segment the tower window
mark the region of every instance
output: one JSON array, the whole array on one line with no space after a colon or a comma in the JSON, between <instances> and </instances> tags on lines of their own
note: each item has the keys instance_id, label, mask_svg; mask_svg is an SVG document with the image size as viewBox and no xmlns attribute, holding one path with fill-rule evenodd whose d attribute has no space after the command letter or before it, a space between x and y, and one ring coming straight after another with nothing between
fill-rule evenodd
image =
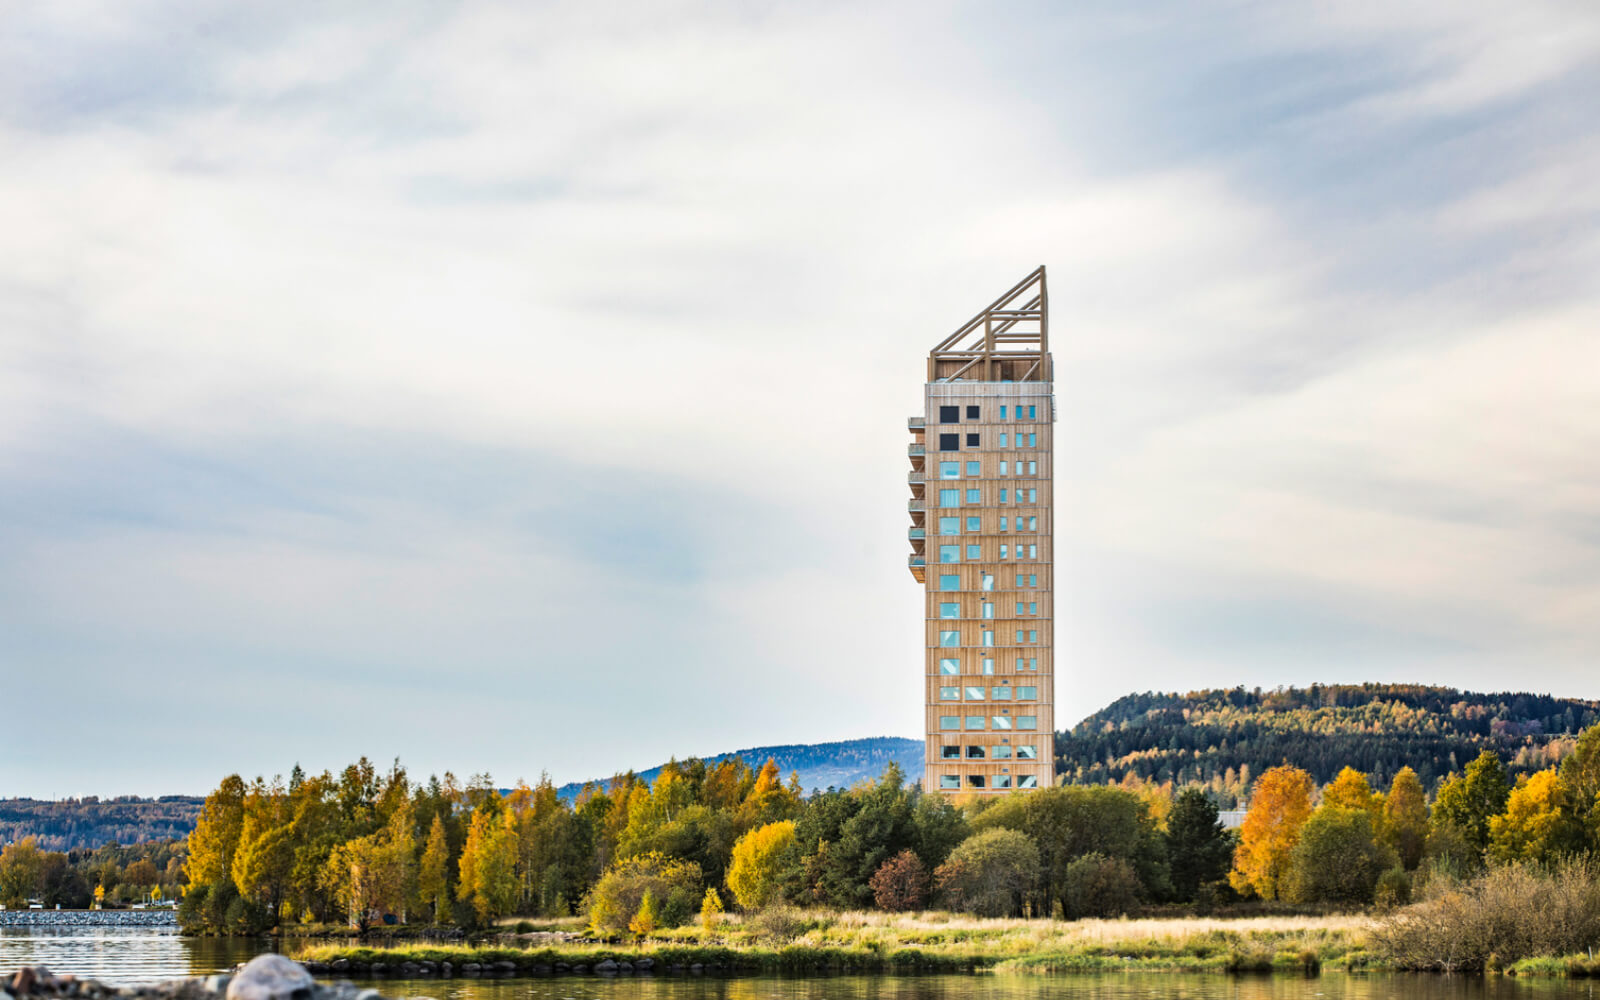
<instances>
[{"instance_id":1,"label":"tower window","mask_svg":"<svg viewBox=\"0 0 1600 1000\"><path fill-rule=\"evenodd\" d=\"M980 418L980 407L976 405L970 405L966 407L966 417L970 420L976 420Z\"/></svg>"},{"instance_id":2,"label":"tower window","mask_svg":"<svg viewBox=\"0 0 1600 1000\"><path fill-rule=\"evenodd\" d=\"M979 745L968 745L965 749L967 759L985 759L986 755L984 747Z\"/></svg>"},{"instance_id":3,"label":"tower window","mask_svg":"<svg viewBox=\"0 0 1600 1000\"><path fill-rule=\"evenodd\" d=\"M952 451L959 450L959 443L960 435L953 433L943 433L939 435L939 450L944 451Z\"/></svg>"},{"instance_id":4,"label":"tower window","mask_svg":"<svg viewBox=\"0 0 1600 1000\"><path fill-rule=\"evenodd\" d=\"M941 759L961 759L961 747L954 745L941 746Z\"/></svg>"},{"instance_id":5,"label":"tower window","mask_svg":"<svg viewBox=\"0 0 1600 1000\"><path fill-rule=\"evenodd\" d=\"M959 789L960 785L959 775L940 775L940 788L943 790L954 790Z\"/></svg>"},{"instance_id":6,"label":"tower window","mask_svg":"<svg viewBox=\"0 0 1600 1000\"><path fill-rule=\"evenodd\" d=\"M977 448L980 444L980 435L976 433L968 433L966 436L966 445L970 448Z\"/></svg>"},{"instance_id":7,"label":"tower window","mask_svg":"<svg viewBox=\"0 0 1600 1000\"><path fill-rule=\"evenodd\" d=\"M980 789L985 788L985 775L973 774L967 776L967 783L968 787Z\"/></svg>"},{"instance_id":8,"label":"tower window","mask_svg":"<svg viewBox=\"0 0 1600 1000\"><path fill-rule=\"evenodd\" d=\"M941 406L939 409L939 423L958 423L960 418L959 413L961 409L957 406Z\"/></svg>"}]
</instances>

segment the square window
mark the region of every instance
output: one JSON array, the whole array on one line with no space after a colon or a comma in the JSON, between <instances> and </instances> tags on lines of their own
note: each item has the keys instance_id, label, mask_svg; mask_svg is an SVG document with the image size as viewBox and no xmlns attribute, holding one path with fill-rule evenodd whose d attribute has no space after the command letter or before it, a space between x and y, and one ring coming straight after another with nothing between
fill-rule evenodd
<instances>
[{"instance_id":1,"label":"square window","mask_svg":"<svg viewBox=\"0 0 1600 1000\"><path fill-rule=\"evenodd\" d=\"M982 661L982 673L985 675L994 675L994 660L991 658L984 658Z\"/></svg>"},{"instance_id":2,"label":"square window","mask_svg":"<svg viewBox=\"0 0 1600 1000\"><path fill-rule=\"evenodd\" d=\"M959 575L953 574L942 574L939 578L939 589L942 591L960 591L960 580Z\"/></svg>"},{"instance_id":3,"label":"square window","mask_svg":"<svg viewBox=\"0 0 1600 1000\"><path fill-rule=\"evenodd\" d=\"M966 436L966 446L969 448L976 448L980 447L980 435L976 433L968 433Z\"/></svg>"},{"instance_id":4,"label":"square window","mask_svg":"<svg viewBox=\"0 0 1600 1000\"><path fill-rule=\"evenodd\" d=\"M1035 789L1038 787L1037 776L1031 775L1017 775L1017 787L1020 789Z\"/></svg>"},{"instance_id":5,"label":"square window","mask_svg":"<svg viewBox=\"0 0 1600 1000\"><path fill-rule=\"evenodd\" d=\"M997 685L991 689L991 696L993 700L1012 700L1012 687L1004 685Z\"/></svg>"},{"instance_id":6,"label":"square window","mask_svg":"<svg viewBox=\"0 0 1600 1000\"><path fill-rule=\"evenodd\" d=\"M960 489L941 489L939 492L939 506L943 508L945 507L952 508L960 506Z\"/></svg>"},{"instance_id":7,"label":"square window","mask_svg":"<svg viewBox=\"0 0 1600 1000\"><path fill-rule=\"evenodd\" d=\"M959 434L939 434L939 451L952 451L959 450Z\"/></svg>"},{"instance_id":8,"label":"square window","mask_svg":"<svg viewBox=\"0 0 1600 1000\"><path fill-rule=\"evenodd\" d=\"M966 503L971 504L977 504L981 503L981 494L979 489L968 489L966 492Z\"/></svg>"},{"instance_id":9,"label":"square window","mask_svg":"<svg viewBox=\"0 0 1600 1000\"><path fill-rule=\"evenodd\" d=\"M1019 716L1015 719L1017 729L1022 730L1037 730L1037 716Z\"/></svg>"},{"instance_id":10,"label":"square window","mask_svg":"<svg viewBox=\"0 0 1600 1000\"><path fill-rule=\"evenodd\" d=\"M991 718L993 730L1007 730L1011 729L1011 718L1007 716L995 716Z\"/></svg>"},{"instance_id":11,"label":"square window","mask_svg":"<svg viewBox=\"0 0 1600 1000\"><path fill-rule=\"evenodd\" d=\"M952 716L940 716L940 730L960 730L960 717Z\"/></svg>"},{"instance_id":12,"label":"square window","mask_svg":"<svg viewBox=\"0 0 1600 1000\"><path fill-rule=\"evenodd\" d=\"M960 701L960 688L953 686L942 686L940 689L940 701Z\"/></svg>"},{"instance_id":13,"label":"square window","mask_svg":"<svg viewBox=\"0 0 1600 1000\"><path fill-rule=\"evenodd\" d=\"M970 533L978 533L981 528L980 518L976 516L970 516L966 518L966 531Z\"/></svg>"},{"instance_id":14,"label":"square window","mask_svg":"<svg viewBox=\"0 0 1600 1000\"><path fill-rule=\"evenodd\" d=\"M981 474L981 463L977 461L968 461L966 464L966 477L979 477Z\"/></svg>"},{"instance_id":15,"label":"square window","mask_svg":"<svg viewBox=\"0 0 1600 1000\"><path fill-rule=\"evenodd\" d=\"M940 673L943 675L958 675L960 671L958 658L941 658L940 663Z\"/></svg>"},{"instance_id":16,"label":"square window","mask_svg":"<svg viewBox=\"0 0 1600 1000\"><path fill-rule=\"evenodd\" d=\"M966 546L966 559L973 561L981 560L981 547L977 544L970 544Z\"/></svg>"},{"instance_id":17,"label":"square window","mask_svg":"<svg viewBox=\"0 0 1600 1000\"><path fill-rule=\"evenodd\" d=\"M958 647L960 644L960 634L958 630L940 631L940 647Z\"/></svg>"},{"instance_id":18,"label":"square window","mask_svg":"<svg viewBox=\"0 0 1600 1000\"><path fill-rule=\"evenodd\" d=\"M958 790L960 786L960 780L958 775L941 775L939 779L941 790Z\"/></svg>"},{"instance_id":19,"label":"square window","mask_svg":"<svg viewBox=\"0 0 1600 1000\"><path fill-rule=\"evenodd\" d=\"M941 535L957 535L961 533L959 517L950 516L938 518L938 533Z\"/></svg>"},{"instance_id":20,"label":"square window","mask_svg":"<svg viewBox=\"0 0 1600 1000\"><path fill-rule=\"evenodd\" d=\"M967 775L967 787L980 789L985 788L985 775Z\"/></svg>"},{"instance_id":21,"label":"square window","mask_svg":"<svg viewBox=\"0 0 1600 1000\"><path fill-rule=\"evenodd\" d=\"M960 604L952 602L950 603L940 603L940 618L960 618Z\"/></svg>"},{"instance_id":22,"label":"square window","mask_svg":"<svg viewBox=\"0 0 1600 1000\"><path fill-rule=\"evenodd\" d=\"M939 462L939 478L944 479L951 479L960 478L960 462Z\"/></svg>"},{"instance_id":23,"label":"square window","mask_svg":"<svg viewBox=\"0 0 1600 1000\"><path fill-rule=\"evenodd\" d=\"M986 757L985 747L978 745L966 745L965 752L966 759L975 759L980 760Z\"/></svg>"},{"instance_id":24,"label":"square window","mask_svg":"<svg viewBox=\"0 0 1600 1000\"><path fill-rule=\"evenodd\" d=\"M985 729L986 716L967 716L965 719L965 729L975 731L980 731Z\"/></svg>"},{"instance_id":25,"label":"square window","mask_svg":"<svg viewBox=\"0 0 1600 1000\"><path fill-rule=\"evenodd\" d=\"M1020 700L1037 700L1037 686L1019 686L1017 689L1017 698Z\"/></svg>"},{"instance_id":26,"label":"square window","mask_svg":"<svg viewBox=\"0 0 1600 1000\"><path fill-rule=\"evenodd\" d=\"M1011 759L1012 755L1012 751L1010 746L1001 745L990 748L992 759Z\"/></svg>"},{"instance_id":27,"label":"square window","mask_svg":"<svg viewBox=\"0 0 1600 1000\"><path fill-rule=\"evenodd\" d=\"M993 776L992 787L996 789L1009 789L1011 786L1011 776L1002 774Z\"/></svg>"},{"instance_id":28,"label":"square window","mask_svg":"<svg viewBox=\"0 0 1600 1000\"><path fill-rule=\"evenodd\" d=\"M966 408L966 416L968 420L976 420L980 418L980 407L976 405L968 405Z\"/></svg>"},{"instance_id":29,"label":"square window","mask_svg":"<svg viewBox=\"0 0 1600 1000\"><path fill-rule=\"evenodd\" d=\"M956 563L960 561L960 545L941 545L939 548L940 563Z\"/></svg>"},{"instance_id":30,"label":"square window","mask_svg":"<svg viewBox=\"0 0 1600 1000\"><path fill-rule=\"evenodd\" d=\"M970 701L982 701L986 700L986 688L979 686L967 686L965 689L965 700Z\"/></svg>"},{"instance_id":31,"label":"square window","mask_svg":"<svg viewBox=\"0 0 1600 1000\"><path fill-rule=\"evenodd\" d=\"M961 755L961 748L957 745L946 745L941 747L941 759L960 759Z\"/></svg>"},{"instance_id":32,"label":"square window","mask_svg":"<svg viewBox=\"0 0 1600 1000\"><path fill-rule=\"evenodd\" d=\"M1017 759L1038 759L1038 751L1036 746L1032 744L1018 744L1015 748Z\"/></svg>"},{"instance_id":33,"label":"square window","mask_svg":"<svg viewBox=\"0 0 1600 1000\"><path fill-rule=\"evenodd\" d=\"M939 406L939 423L958 423L960 418L959 415L960 410L959 406Z\"/></svg>"}]
</instances>

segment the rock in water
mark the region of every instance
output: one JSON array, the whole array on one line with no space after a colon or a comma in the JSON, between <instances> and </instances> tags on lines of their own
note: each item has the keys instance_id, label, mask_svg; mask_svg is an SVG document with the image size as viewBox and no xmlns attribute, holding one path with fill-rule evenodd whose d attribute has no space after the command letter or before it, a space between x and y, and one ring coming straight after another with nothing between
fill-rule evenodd
<instances>
[{"instance_id":1,"label":"rock in water","mask_svg":"<svg viewBox=\"0 0 1600 1000\"><path fill-rule=\"evenodd\" d=\"M314 984L313 976L298 963L278 954L263 954L249 961L227 985L227 1000L307 1000L311 997Z\"/></svg>"}]
</instances>

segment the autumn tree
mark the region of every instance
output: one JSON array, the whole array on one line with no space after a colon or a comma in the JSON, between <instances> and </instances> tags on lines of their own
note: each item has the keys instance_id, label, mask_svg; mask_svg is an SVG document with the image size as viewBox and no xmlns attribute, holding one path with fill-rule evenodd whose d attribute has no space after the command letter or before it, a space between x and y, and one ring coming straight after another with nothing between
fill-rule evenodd
<instances>
[{"instance_id":1,"label":"autumn tree","mask_svg":"<svg viewBox=\"0 0 1600 1000\"><path fill-rule=\"evenodd\" d=\"M443 819L436 814L432 820L429 835L418 865L417 879L419 908L435 923L443 923L448 920L450 912L450 899L448 881L449 851Z\"/></svg>"},{"instance_id":2,"label":"autumn tree","mask_svg":"<svg viewBox=\"0 0 1600 1000\"><path fill-rule=\"evenodd\" d=\"M13 908L25 905L28 899L40 892L44 872L45 858L35 837L31 836L5 846L0 852L0 904Z\"/></svg>"},{"instance_id":3,"label":"autumn tree","mask_svg":"<svg viewBox=\"0 0 1600 1000\"><path fill-rule=\"evenodd\" d=\"M885 911L901 912L921 909L926 904L929 882L928 870L916 852L906 849L885 861L874 874L870 882L876 907Z\"/></svg>"},{"instance_id":4,"label":"autumn tree","mask_svg":"<svg viewBox=\"0 0 1600 1000\"><path fill-rule=\"evenodd\" d=\"M651 895L654 914L659 927L674 927L686 922L695 911L695 903L702 898L703 886L701 874L696 864L654 853L619 860L598 880L586 900L590 928L593 933L605 935L621 934L637 914L647 892Z\"/></svg>"},{"instance_id":5,"label":"autumn tree","mask_svg":"<svg viewBox=\"0 0 1600 1000\"><path fill-rule=\"evenodd\" d=\"M1496 862L1507 863L1522 861L1548 863L1582 848L1584 841L1583 828L1574 814L1572 791L1556 770L1545 770L1520 780L1509 794L1505 813L1490 819L1488 853Z\"/></svg>"},{"instance_id":6,"label":"autumn tree","mask_svg":"<svg viewBox=\"0 0 1600 1000\"><path fill-rule=\"evenodd\" d=\"M467 838L460 857L456 897L471 904L479 920L486 922L510 912L515 901L517 890L516 868L518 845L514 815L499 810L497 798L483 799L473 815Z\"/></svg>"},{"instance_id":7,"label":"autumn tree","mask_svg":"<svg viewBox=\"0 0 1600 1000\"><path fill-rule=\"evenodd\" d=\"M1298 842L1302 828L1311 813L1312 779L1307 772L1287 764L1267 770L1256 783L1250 807L1240 830L1240 841L1234 855L1234 866L1228 877L1231 885L1242 893L1252 892L1267 900L1279 898L1288 869L1291 852Z\"/></svg>"},{"instance_id":8,"label":"autumn tree","mask_svg":"<svg viewBox=\"0 0 1600 1000\"><path fill-rule=\"evenodd\" d=\"M734 844L727 874L727 884L741 907L747 910L760 910L778 899L780 888L780 875L792 862L796 850L795 825L793 821L783 820L756 828L747 833Z\"/></svg>"},{"instance_id":9,"label":"autumn tree","mask_svg":"<svg viewBox=\"0 0 1600 1000\"><path fill-rule=\"evenodd\" d=\"M233 859L243 826L246 785L238 774L224 778L218 788L207 796L188 841L187 877L192 884L211 884L231 879Z\"/></svg>"},{"instance_id":10,"label":"autumn tree","mask_svg":"<svg viewBox=\"0 0 1600 1000\"><path fill-rule=\"evenodd\" d=\"M707 936L713 932L724 909L720 896L714 886L707 886L700 910L700 919L703 931Z\"/></svg>"},{"instance_id":11,"label":"autumn tree","mask_svg":"<svg viewBox=\"0 0 1600 1000\"><path fill-rule=\"evenodd\" d=\"M1380 824L1383 813L1383 799L1381 795L1375 794L1366 775L1348 766L1342 769L1333 782L1329 783L1322 791L1321 804L1326 807L1356 809L1365 811L1373 818L1375 828Z\"/></svg>"},{"instance_id":12,"label":"autumn tree","mask_svg":"<svg viewBox=\"0 0 1600 1000\"><path fill-rule=\"evenodd\" d=\"M1396 773L1384 802L1384 820L1381 831L1385 840L1396 853L1403 867L1408 871L1416 869L1420 864L1424 854L1429 828L1429 812L1425 792L1415 771L1408 766L1402 768Z\"/></svg>"}]
</instances>

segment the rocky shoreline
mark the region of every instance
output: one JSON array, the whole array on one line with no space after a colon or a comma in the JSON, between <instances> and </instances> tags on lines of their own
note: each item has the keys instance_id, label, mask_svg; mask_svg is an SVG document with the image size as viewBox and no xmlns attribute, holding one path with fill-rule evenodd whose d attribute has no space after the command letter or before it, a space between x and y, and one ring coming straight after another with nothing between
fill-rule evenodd
<instances>
[{"instance_id":1,"label":"rocky shoreline","mask_svg":"<svg viewBox=\"0 0 1600 1000\"><path fill-rule=\"evenodd\" d=\"M114 986L69 975L54 975L44 966L26 967L3 980L5 994L18 1000L204 1000L387 1000L379 991L344 981L320 984L303 965L276 954L264 954L248 962L231 974L221 974L136 986Z\"/></svg>"}]
</instances>

